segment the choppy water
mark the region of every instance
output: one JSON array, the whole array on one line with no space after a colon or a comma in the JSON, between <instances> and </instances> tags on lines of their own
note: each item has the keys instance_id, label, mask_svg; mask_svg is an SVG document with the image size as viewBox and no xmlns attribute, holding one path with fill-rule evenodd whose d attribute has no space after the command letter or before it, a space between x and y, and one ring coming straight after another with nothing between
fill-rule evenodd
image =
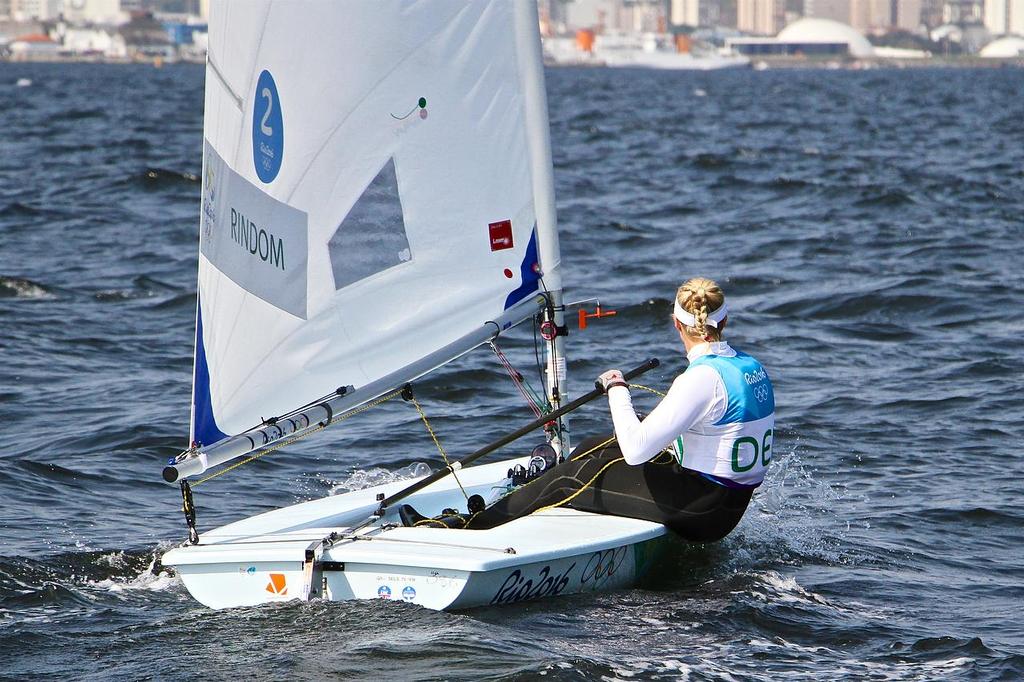
<instances>
[{"instance_id":1,"label":"choppy water","mask_svg":"<svg viewBox=\"0 0 1024 682\"><path fill-rule=\"evenodd\" d=\"M686 276L704 272L721 280L732 303L730 339L765 360L777 385L780 428L773 471L738 530L721 544L681 549L671 568L647 588L449 615L398 603L284 604L214 613L193 602L175 576L148 571L155 555L184 537L177 491L160 483L160 466L186 439L194 309L203 71L199 66L0 65L0 501L0 677L160 678L303 677L425 679L885 679L1018 679L1024 676L1024 509L1020 503L1023 345L1024 70L680 74L568 69L548 72L559 212L570 299L596 295L620 314L570 338L571 373L583 387L601 370L657 354L667 366L648 382L666 385L682 362L667 316L673 288ZM408 406L389 404L338 431L267 458L196 491L201 527L392 476L409 476L416 462L437 463L431 443ZM494 360L482 353L425 381L419 392L449 450L457 454L530 418ZM604 409L595 405L573 422L579 435L607 426ZM513 362L528 368L532 361L527 337L507 345Z\"/></svg>"}]
</instances>

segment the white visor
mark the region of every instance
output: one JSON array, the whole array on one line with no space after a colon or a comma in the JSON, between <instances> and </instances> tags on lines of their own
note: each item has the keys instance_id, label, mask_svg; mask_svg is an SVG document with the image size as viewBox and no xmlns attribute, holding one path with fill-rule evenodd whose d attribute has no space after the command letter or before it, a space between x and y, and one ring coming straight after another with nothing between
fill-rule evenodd
<instances>
[{"instance_id":1,"label":"white visor","mask_svg":"<svg viewBox=\"0 0 1024 682\"><path fill-rule=\"evenodd\" d=\"M683 309L677 300L674 305L674 317L686 327L696 327L696 319L694 315ZM717 329L720 323L728 314L727 304L724 302L719 308L713 312L708 314L706 322L707 325Z\"/></svg>"}]
</instances>

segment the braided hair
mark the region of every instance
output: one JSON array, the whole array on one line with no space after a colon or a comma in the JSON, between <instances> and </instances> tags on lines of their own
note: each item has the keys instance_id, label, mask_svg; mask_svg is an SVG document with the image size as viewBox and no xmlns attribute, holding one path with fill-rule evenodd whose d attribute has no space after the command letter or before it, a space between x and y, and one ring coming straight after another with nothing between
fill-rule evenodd
<instances>
[{"instance_id":1,"label":"braided hair","mask_svg":"<svg viewBox=\"0 0 1024 682\"><path fill-rule=\"evenodd\" d=\"M695 317L695 325L686 327L687 333L707 341L721 341L721 328L707 326L707 320L709 313L719 309L724 302L724 293L716 282L710 279L702 277L694 277L682 284L677 291L676 298L681 307Z\"/></svg>"}]
</instances>

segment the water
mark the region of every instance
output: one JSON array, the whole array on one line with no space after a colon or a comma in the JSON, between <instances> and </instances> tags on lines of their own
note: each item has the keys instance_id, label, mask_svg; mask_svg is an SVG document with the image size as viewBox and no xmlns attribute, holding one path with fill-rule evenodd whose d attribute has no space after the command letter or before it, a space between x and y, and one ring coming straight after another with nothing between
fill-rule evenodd
<instances>
[{"instance_id":1,"label":"water","mask_svg":"<svg viewBox=\"0 0 1024 682\"><path fill-rule=\"evenodd\" d=\"M691 74L563 69L548 72L558 204L570 299L596 296L620 313L570 337L571 373L580 389L602 370L657 355L667 362L647 383L665 386L683 361L668 319L670 295L681 280L698 272L720 279L731 301L730 339L763 359L777 385L779 430L772 474L738 529L721 544L681 549L665 573L643 588L449 615L399 603L285 604L215 613L196 604L173 575L148 570L157 554L184 538L177 491L160 483L160 467L186 438L194 311L203 72L199 66L0 65L0 236L0 424L0 677L158 678L301 677L427 679L834 679L1018 679L1024 675L1022 508L1020 502L1024 292L1020 259L1024 205L1024 70L945 70ZM333 432L273 455L196 490L201 528L265 510L438 465L432 444L409 406L391 402ZM530 418L493 357L480 353L422 383L418 393L447 448L460 454ZM608 427L603 406L581 410L573 425L579 435ZM506 346L514 364L533 367L526 333Z\"/></svg>"}]
</instances>

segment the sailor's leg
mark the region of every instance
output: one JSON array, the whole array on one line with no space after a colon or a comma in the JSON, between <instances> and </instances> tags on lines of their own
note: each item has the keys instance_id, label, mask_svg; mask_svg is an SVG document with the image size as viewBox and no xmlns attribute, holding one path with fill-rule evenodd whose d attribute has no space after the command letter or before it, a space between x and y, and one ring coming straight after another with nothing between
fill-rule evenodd
<instances>
[{"instance_id":1,"label":"sailor's leg","mask_svg":"<svg viewBox=\"0 0 1024 682\"><path fill-rule=\"evenodd\" d=\"M574 452L586 455L562 463L504 497L483 511L470 516L466 529L487 529L526 515L541 508L561 503L585 486L607 462L619 457L617 448L609 451L607 447L597 447L608 441L609 437L583 440Z\"/></svg>"},{"instance_id":2,"label":"sailor's leg","mask_svg":"<svg viewBox=\"0 0 1024 682\"><path fill-rule=\"evenodd\" d=\"M682 469L669 457L664 455L642 465L632 466L620 461L613 464L603 471L594 484L587 487L567 504L576 509L654 521L665 525L685 539L694 542L708 542L721 539L733 529L742 517L751 496L751 491L727 488L708 480L694 472Z\"/></svg>"}]
</instances>

